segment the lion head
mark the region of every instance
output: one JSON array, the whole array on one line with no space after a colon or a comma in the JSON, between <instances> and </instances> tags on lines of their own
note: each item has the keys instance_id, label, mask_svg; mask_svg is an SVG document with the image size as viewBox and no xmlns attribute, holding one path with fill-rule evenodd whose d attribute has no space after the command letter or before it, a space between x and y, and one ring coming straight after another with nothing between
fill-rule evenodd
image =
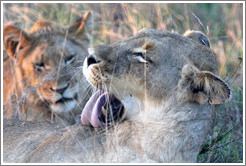
<instances>
[{"instance_id":1,"label":"lion head","mask_svg":"<svg viewBox=\"0 0 246 166\"><path fill-rule=\"evenodd\" d=\"M143 116L150 118L153 114L157 116L163 114L162 110L170 104L170 100L180 103L194 103L197 105L210 105L221 104L227 101L231 95L230 90L226 84L217 76L218 72L217 56L210 48L210 43L207 37L202 33L198 31L188 31L183 35L169 32L154 30L142 30L136 35L126 40L110 44L99 45L89 49L89 56L84 60L83 71L89 83L95 87L102 89L100 94L96 94L91 98L82 114L82 122L85 124L91 124L94 126L102 125L95 115L101 116L101 111L104 115L103 117L112 115L119 115L115 119L119 118L136 119ZM110 103L113 107L104 108L105 103ZM158 109L159 113L152 113ZM105 110L112 112L107 114Z\"/></svg>"},{"instance_id":2,"label":"lion head","mask_svg":"<svg viewBox=\"0 0 246 166\"><path fill-rule=\"evenodd\" d=\"M11 82L4 81L4 87L8 89L13 89L9 92L6 92L7 95L13 94L16 101L22 101L14 104L26 103L21 108L17 109L23 118L24 115L27 119L40 119L43 113L46 119L48 112L53 112L60 115L65 114L69 120L71 113L75 114L77 108L86 97L84 97L87 84L81 80L81 76L80 67L84 59L87 55L87 50L89 46L91 38L91 32L93 27L92 12L86 12L83 17L78 19L73 25L67 27L45 20L39 20L34 24L29 33L13 26L8 26L4 28L3 37L5 50L11 59L12 68L14 73L13 78ZM5 69L5 78L10 77L7 66ZM9 102L9 96L5 96L5 103ZM13 105L9 109L13 109Z\"/></svg>"}]
</instances>

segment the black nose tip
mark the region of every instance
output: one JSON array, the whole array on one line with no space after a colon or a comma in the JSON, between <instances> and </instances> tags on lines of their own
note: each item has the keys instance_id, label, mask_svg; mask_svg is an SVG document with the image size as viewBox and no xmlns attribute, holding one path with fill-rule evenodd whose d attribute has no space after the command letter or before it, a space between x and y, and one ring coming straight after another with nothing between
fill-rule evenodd
<instances>
[{"instance_id":1,"label":"black nose tip","mask_svg":"<svg viewBox=\"0 0 246 166\"><path fill-rule=\"evenodd\" d=\"M95 58L91 55L89 55L87 61L88 66L90 66L90 65L98 63Z\"/></svg>"}]
</instances>

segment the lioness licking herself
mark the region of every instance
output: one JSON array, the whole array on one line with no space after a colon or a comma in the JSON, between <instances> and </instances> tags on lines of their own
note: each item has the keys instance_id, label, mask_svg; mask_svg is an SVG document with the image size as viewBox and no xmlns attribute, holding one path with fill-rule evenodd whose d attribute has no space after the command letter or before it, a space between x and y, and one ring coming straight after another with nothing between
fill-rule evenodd
<instances>
[{"instance_id":1,"label":"lioness licking herself","mask_svg":"<svg viewBox=\"0 0 246 166\"><path fill-rule=\"evenodd\" d=\"M6 26L3 31L3 37L5 53L10 57L5 59L3 68L4 72L3 84L4 94L4 117L8 119L18 115L22 120L49 121L54 117L54 121L66 124L70 124L75 122L75 116L80 114L85 103L89 97L88 83L84 81L82 73L80 69L87 54L87 50L89 46L91 37L91 33L93 26L93 21L91 12L86 12L83 17L77 20L74 24L69 27L62 26L49 21L39 20L34 24L29 33L13 26ZM54 114L56 116L50 116Z\"/></svg>"},{"instance_id":2,"label":"lioness licking herself","mask_svg":"<svg viewBox=\"0 0 246 166\"><path fill-rule=\"evenodd\" d=\"M158 30L143 30L131 38L110 44L99 45L89 49L89 56L84 60L83 71L89 83L99 89L90 99L86 105L81 117L83 124L96 127L105 126L101 128L94 128L78 124L65 128L57 128L54 124L34 123L4 122L4 140L3 153L5 162L195 162L201 146L214 125L215 106L224 103L230 99L231 93L227 85L217 76L218 72L217 57L210 47L209 41L203 33L195 31L189 31L184 35ZM107 126L107 119L108 115L125 120L111 126Z\"/></svg>"}]
</instances>

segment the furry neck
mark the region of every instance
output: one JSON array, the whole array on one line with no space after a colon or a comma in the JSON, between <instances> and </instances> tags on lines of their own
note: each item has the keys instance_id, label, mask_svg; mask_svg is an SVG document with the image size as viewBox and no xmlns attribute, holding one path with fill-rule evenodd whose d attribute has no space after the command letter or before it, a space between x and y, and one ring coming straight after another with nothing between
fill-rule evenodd
<instances>
[{"instance_id":1,"label":"furry neck","mask_svg":"<svg viewBox=\"0 0 246 166\"><path fill-rule=\"evenodd\" d=\"M212 131L213 126L214 114L214 107L210 105L200 105L194 102L180 103L175 100L175 98L170 98L171 101L159 103L147 103L145 106L146 110L141 113L138 118L138 123L136 126L141 132L141 145L143 149L148 155L151 159L160 162L196 162L196 158L200 150L201 145L204 143L209 132Z\"/></svg>"}]
</instances>

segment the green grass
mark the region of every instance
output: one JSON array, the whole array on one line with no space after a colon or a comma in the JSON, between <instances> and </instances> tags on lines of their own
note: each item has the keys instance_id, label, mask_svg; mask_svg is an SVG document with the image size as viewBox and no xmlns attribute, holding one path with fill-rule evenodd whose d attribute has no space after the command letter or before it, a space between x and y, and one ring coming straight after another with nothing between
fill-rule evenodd
<instances>
[{"instance_id":1,"label":"green grass","mask_svg":"<svg viewBox=\"0 0 246 166\"><path fill-rule=\"evenodd\" d=\"M242 70L243 46L243 4L197 4L190 4L4 4L4 24L14 24L27 30L31 27L36 20L40 18L52 20L65 25L70 24L85 11L90 10L94 11L95 21L95 28L93 32L93 44L107 43L123 39L135 34L139 30L143 28L148 28L159 29L178 32L182 34L188 29L200 30L209 36L211 43L211 47L218 56L219 68L221 78L225 80L231 88L233 93L233 97L231 101L226 104L219 107L217 113L217 124L213 132L211 139L203 146L203 150L198 157L198 162L203 162L238 163L243 162L243 74Z\"/></svg>"}]
</instances>

